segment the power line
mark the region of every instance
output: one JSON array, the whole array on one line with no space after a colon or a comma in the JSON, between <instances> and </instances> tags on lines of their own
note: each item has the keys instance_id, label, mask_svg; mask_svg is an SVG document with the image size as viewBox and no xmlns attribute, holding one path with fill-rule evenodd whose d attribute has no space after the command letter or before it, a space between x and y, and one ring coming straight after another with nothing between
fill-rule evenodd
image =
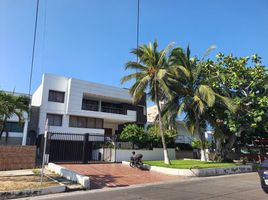
<instances>
[{"instance_id":1,"label":"power line","mask_svg":"<svg viewBox=\"0 0 268 200\"><path fill-rule=\"evenodd\" d=\"M31 61L30 75L29 80L29 89L28 94L30 98L31 92L32 78L34 63L35 53L36 39L37 27L39 7L39 0L37 0L36 6L35 21L34 31L33 44L32 52Z\"/></svg>"},{"instance_id":2,"label":"power line","mask_svg":"<svg viewBox=\"0 0 268 200\"><path fill-rule=\"evenodd\" d=\"M139 28L140 24L140 20L139 22L140 14L140 0L137 0L137 21L136 28L137 32L136 33L136 40L137 38L136 43L136 47L138 52L139 44L139 33L140 29L139 31L140 27ZM137 56L137 63L139 61L138 54Z\"/></svg>"}]
</instances>

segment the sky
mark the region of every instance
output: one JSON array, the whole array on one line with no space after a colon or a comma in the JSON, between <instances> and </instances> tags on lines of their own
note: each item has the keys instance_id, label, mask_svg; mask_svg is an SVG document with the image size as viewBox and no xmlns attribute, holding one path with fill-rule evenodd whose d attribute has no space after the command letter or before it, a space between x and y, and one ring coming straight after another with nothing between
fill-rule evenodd
<instances>
[{"instance_id":1,"label":"sky","mask_svg":"<svg viewBox=\"0 0 268 200\"><path fill-rule=\"evenodd\" d=\"M130 50L136 46L136 28L137 0L40 0L35 55L31 94L41 82L42 74L49 73L121 87L129 87L129 84L121 85L120 78L128 73L124 69L124 64L130 60L135 60L134 56L130 54ZM263 64L267 66L268 62L268 0L140 0L140 44L147 44L151 41L158 40L161 49L173 41L179 46L185 47L189 44L193 55L201 56L210 45L216 45L217 49L210 54L210 58L214 57L217 52L228 54L232 53L237 56L245 56L257 53L263 58ZM0 89L27 93L29 88L29 78L31 62L36 4L37 0L0 0Z\"/></svg>"}]
</instances>

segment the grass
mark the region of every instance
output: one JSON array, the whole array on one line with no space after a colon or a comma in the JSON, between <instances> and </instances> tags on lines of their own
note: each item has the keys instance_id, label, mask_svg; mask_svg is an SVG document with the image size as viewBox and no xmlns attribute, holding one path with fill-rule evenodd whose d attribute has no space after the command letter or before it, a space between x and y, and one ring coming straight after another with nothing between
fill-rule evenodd
<instances>
[{"instance_id":1,"label":"grass","mask_svg":"<svg viewBox=\"0 0 268 200\"><path fill-rule=\"evenodd\" d=\"M195 160L171 160L171 165L164 164L164 161L162 160L159 160L155 161L144 161L144 163L149 165L151 166L155 166L171 168L184 169L188 169L192 168L197 169L211 168L228 167L233 166L237 166L240 164L232 163L224 163L210 162L206 162Z\"/></svg>"},{"instance_id":2,"label":"grass","mask_svg":"<svg viewBox=\"0 0 268 200\"><path fill-rule=\"evenodd\" d=\"M36 175L27 175L25 176L1 176L0 179L0 192L5 191L10 191L26 189L41 188L58 185L59 184L51 180L44 176L43 183L41 186L40 181L40 176Z\"/></svg>"}]
</instances>

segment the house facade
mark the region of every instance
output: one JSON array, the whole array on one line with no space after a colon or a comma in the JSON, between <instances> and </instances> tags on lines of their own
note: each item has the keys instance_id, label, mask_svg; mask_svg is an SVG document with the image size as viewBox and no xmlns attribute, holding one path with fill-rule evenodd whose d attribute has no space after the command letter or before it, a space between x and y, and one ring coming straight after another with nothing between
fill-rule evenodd
<instances>
[{"instance_id":1,"label":"house facade","mask_svg":"<svg viewBox=\"0 0 268 200\"><path fill-rule=\"evenodd\" d=\"M31 128L39 135L44 134L46 121L48 118L48 131L58 133L84 134L87 133L91 135L113 136L119 134L126 123L136 123L142 126L144 126L147 120L146 117L146 98L142 99L139 103L134 104L133 99L130 95L128 90L101 84L65 77L48 74L44 74L40 85L32 96L32 107L37 108L35 120L38 118L37 122L31 124L37 124L35 128Z\"/></svg>"}]
</instances>

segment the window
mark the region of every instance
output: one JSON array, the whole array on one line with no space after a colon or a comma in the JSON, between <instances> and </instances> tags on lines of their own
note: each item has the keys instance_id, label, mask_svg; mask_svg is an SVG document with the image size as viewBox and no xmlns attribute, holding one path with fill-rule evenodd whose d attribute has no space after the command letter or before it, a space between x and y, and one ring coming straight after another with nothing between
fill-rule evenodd
<instances>
[{"instance_id":1,"label":"window","mask_svg":"<svg viewBox=\"0 0 268 200\"><path fill-rule=\"evenodd\" d=\"M103 120L101 119L96 119L96 128L103 128Z\"/></svg>"},{"instance_id":2,"label":"window","mask_svg":"<svg viewBox=\"0 0 268 200\"><path fill-rule=\"evenodd\" d=\"M12 132L23 132L24 124L25 123L13 122L7 122L6 125L5 131Z\"/></svg>"},{"instance_id":3,"label":"window","mask_svg":"<svg viewBox=\"0 0 268 200\"><path fill-rule=\"evenodd\" d=\"M93 118L88 118L87 121L87 128L95 128L95 119Z\"/></svg>"},{"instance_id":4,"label":"window","mask_svg":"<svg viewBox=\"0 0 268 200\"><path fill-rule=\"evenodd\" d=\"M83 99L82 102L82 109L85 110L98 111L99 109L99 102L95 100L85 99Z\"/></svg>"},{"instance_id":5,"label":"window","mask_svg":"<svg viewBox=\"0 0 268 200\"><path fill-rule=\"evenodd\" d=\"M86 128L95 128L102 129L103 127L103 119L93 118L86 117L70 116L69 121L69 127Z\"/></svg>"},{"instance_id":6,"label":"window","mask_svg":"<svg viewBox=\"0 0 268 200\"><path fill-rule=\"evenodd\" d=\"M64 103L64 97L65 93L63 92L51 90L49 90L49 92L48 101L57 102Z\"/></svg>"},{"instance_id":7,"label":"window","mask_svg":"<svg viewBox=\"0 0 268 200\"><path fill-rule=\"evenodd\" d=\"M54 114L47 114L48 124L50 126L62 126L62 115Z\"/></svg>"},{"instance_id":8,"label":"window","mask_svg":"<svg viewBox=\"0 0 268 200\"><path fill-rule=\"evenodd\" d=\"M77 117L77 127L83 128L87 126L87 118L81 117Z\"/></svg>"}]
</instances>

